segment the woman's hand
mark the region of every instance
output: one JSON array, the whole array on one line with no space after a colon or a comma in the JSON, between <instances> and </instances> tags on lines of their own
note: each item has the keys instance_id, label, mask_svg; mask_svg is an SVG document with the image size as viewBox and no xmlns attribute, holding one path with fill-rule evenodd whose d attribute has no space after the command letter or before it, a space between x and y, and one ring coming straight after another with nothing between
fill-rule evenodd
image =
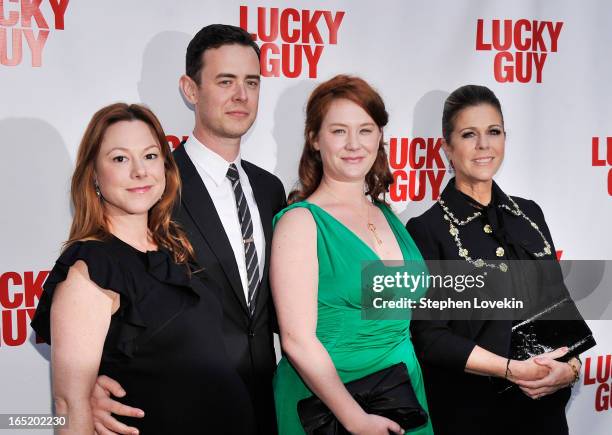
<instances>
[{"instance_id":1,"label":"woman's hand","mask_svg":"<svg viewBox=\"0 0 612 435\"><path fill-rule=\"evenodd\" d=\"M563 356L568 352L568 347L562 347L550 352L542 354L524 361L512 360L510 361L507 379L515 383L520 386L522 382L531 382L540 381L549 376L551 369L549 365L540 363L543 360L554 360Z\"/></svg>"},{"instance_id":2,"label":"woman's hand","mask_svg":"<svg viewBox=\"0 0 612 435\"><path fill-rule=\"evenodd\" d=\"M535 381L543 379L549 374L549 369L545 366L536 363L534 358L522 361L516 360L511 360L508 369L508 374L507 379L515 384L524 381Z\"/></svg>"},{"instance_id":3,"label":"woman's hand","mask_svg":"<svg viewBox=\"0 0 612 435\"><path fill-rule=\"evenodd\" d=\"M349 432L354 435L389 435L389 431L398 434L404 434L404 430L395 422L387 418L373 414L364 414L363 418L358 423L354 428L350 428Z\"/></svg>"},{"instance_id":4,"label":"woman's hand","mask_svg":"<svg viewBox=\"0 0 612 435\"><path fill-rule=\"evenodd\" d=\"M575 378L575 372L570 363L560 362L548 356L541 356L534 358L535 363L543 367L546 367L549 371L548 375L541 379L532 381L521 380L516 383L526 395L533 399L538 399L542 397L553 393L562 388L569 386Z\"/></svg>"}]
</instances>

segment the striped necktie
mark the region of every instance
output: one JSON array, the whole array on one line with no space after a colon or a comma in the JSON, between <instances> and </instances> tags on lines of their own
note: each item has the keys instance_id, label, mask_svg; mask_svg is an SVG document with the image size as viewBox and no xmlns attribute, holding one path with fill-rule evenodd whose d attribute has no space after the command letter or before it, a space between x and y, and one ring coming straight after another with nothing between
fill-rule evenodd
<instances>
[{"instance_id":1,"label":"striped necktie","mask_svg":"<svg viewBox=\"0 0 612 435\"><path fill-rule=\"evenodd\" d=\"M242 235L245 254L245 258L248 284L248 299L247 303L249 310L249 314L253 316L255 309L255 297L259 282L259 266L258 257L253 236L253 224L249 208L241 185L238 171L235 164L231 163L228 169L226 176L230 181L232 185L234 193Z\"/></svg>"}]
</instances>

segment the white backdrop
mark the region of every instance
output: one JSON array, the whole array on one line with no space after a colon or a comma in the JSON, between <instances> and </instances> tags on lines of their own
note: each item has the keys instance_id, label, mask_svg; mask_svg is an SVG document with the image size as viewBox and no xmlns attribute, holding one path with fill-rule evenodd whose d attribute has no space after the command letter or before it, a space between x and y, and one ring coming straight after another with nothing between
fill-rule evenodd
<instances>
[{"instance_id":1,"label":"white backdrop","mask_svg":"<svg viewBox=\"0 0 612 435\"><path fill-rule=\"evenodd\" d=\"M70 176L80 136L92 114L102 106L117 101L142 102L150 106L160 118L172 143L190 133L194 115L179 96L178 79L183 72L185 47L195 32L209 23L242 24L264 44L262 69L269 77L263 78L258 119L243 141L243 157L279 175L288 190L295 180L302 135L304 102L314 86L338 73L358 74L370 82L382 93L391 117L384 135L390 143L390 161L397 180L391 195L403 221L424 211L449 177L435 144L441 135L440 122L443 101L452 90L468 82L490 86L502 103L508 136L505 162L496 180L506 192L536 200L542 207L562 259L610 259L612 200L612 137L612 60L610 56L612 3L605 1L426 1L277 1L147 0L94 2L58 0L43 0L39 8L28 0L0 2L0 135L1 141L0 286L0 413L44 413L50 411L49 346L37 343L28 325L44 280L67 235L71 217L68 193ZM572 434L607 434L612 420L610 362L612 335L608 329L612 322L591 322L599 345L586 354L590 369L574 392L568 411ZM412 146L415 151L412 167L408 158Z\"/></svg>"}]
</instances>

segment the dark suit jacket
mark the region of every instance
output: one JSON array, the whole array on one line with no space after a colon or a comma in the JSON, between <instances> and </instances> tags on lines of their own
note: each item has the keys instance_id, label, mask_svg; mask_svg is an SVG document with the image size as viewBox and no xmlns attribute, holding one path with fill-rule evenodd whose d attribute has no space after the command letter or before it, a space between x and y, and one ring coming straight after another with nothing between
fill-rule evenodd
<instances>
[{"instance_id":1,"label":"dark suit jacket","mask_svg":"<svg viewBox=\"0 0 612 435\"><path fill-rule=\"evenodd\" d=\"M509 420L519 418L511 415L515 405L522 411L531 410L528 399L524 404L522 392L515 396L511 393L505 397L497 393L500 384L492 383L488 377L464 373L466 362L476 344L498 355L507 356L509 352L512 321L477 320L415 321L411 323L412 338L416 352L422 366L434 430L438 434L458 434L501 433L498 425L509 424ZM493 182L494 205L485 220L478 218L459 228L461 241L473 259L500 259L496 254L496 249L501 246L505 251L504 258L512 260L526 260L535 259L532 253L543 251L544 243L537 231L523 218L497 206L504 204L513 207L508 196ZM406 227L426 260L462 260L440 205L436 203L422 215L409 220ZM440 196L457 219L464 220L474 214L475 210L463 194L456 189L453 178ZM535 222L551 245L551 254L542 258L554 259L555 249L541 209L534 201L512 197L522 211ZM545 411L552 416L552 424L565 424L564 406L569 396L569 390L565 389L536 402L538 406L550 405L551 410ZM489 223L493 230L492 234L485 233L483 229L485 223ZM505 401L502 411L500 401ZM525 416L517 420L525 422ZM552 433L564 433L562 429ZM494 431L489 424L496 426Z\"/></svg>"},{"instance_id":2,"label":"dark suit jacket","mask_svg":"<svg viewBox=\"0 0 612 435\"><path fill-rule=\"evenodd\" d=\"M260 215L265 239L265 265L256 298L256 308L253 318L249 316L236 261L230 244L211 198L201 178L182 145L173 154L181 175L182 185L181 201L173 216L186 232L195 252L197 261L203 269L202 273L206 274L217 282L223 290L224 326L224 338L229 357L249 388L260 434L265 435L277 433L272 387L272 379L276 364L273 341L276 319L269 287L268 273L272 238L272 220L274 215L286 206L286 198L282 183L276 176L244 160L241 165L249 178Z\"/></svg>"}]
</instances>

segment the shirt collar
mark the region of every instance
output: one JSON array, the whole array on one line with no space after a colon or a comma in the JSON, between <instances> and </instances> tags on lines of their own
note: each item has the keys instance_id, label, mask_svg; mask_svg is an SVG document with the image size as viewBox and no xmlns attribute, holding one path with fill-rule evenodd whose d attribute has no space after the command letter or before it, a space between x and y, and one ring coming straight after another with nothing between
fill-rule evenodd
<instances>
[{"instance_id":1,"label":"shirt collar","mask_svg":"<svg viewBox=\"0 0 612 435\"><path fill-rule=\"evenodd\" d=\"M476 210L473 205L474 203L478 204L477 201L471 198L457 189L455 185L455 178L452 178L448 183L441 195L441 198L457 219L464 220L473 215ZM498 206L504 205L514 209L513 204L505 193L500 188L494 180L492 186L492 201L490 205L500 207ZM504 210L508 211L505 207Z\"/></svg>"},{"instance_id":2,"label":"shirt collar","mask_svg":"<svg viewBox=\"0 0 612 435\"><path fill-rule=\"evenodd\" d=\"M240 152L233 162L229 162L202 143L193 135L190 135L184 146L187 153L193 162L203 170L214 182L218 187L226 179L226 175L229 168L230 163L234 163L239 169L241 164L241 159Z\"/></svg>"}]
</instances>

